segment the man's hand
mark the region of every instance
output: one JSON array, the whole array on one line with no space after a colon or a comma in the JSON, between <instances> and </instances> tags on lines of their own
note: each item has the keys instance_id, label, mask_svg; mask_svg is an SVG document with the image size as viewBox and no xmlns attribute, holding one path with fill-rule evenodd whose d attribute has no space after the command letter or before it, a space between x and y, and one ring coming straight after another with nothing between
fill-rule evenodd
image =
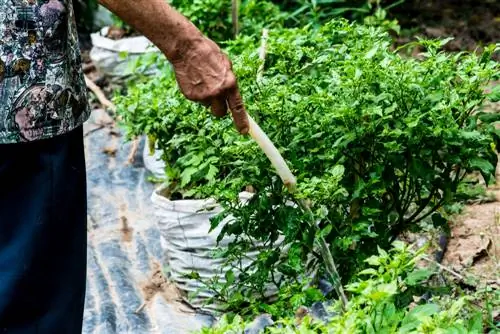
<instances>
[{"instance_id":1,"label":"man's hand","mask_svg":"<svg viewBox=\"0 0 500 334\"><path fill-rule=\"evenodd\" d=\"M236 126L239 132L245 135L248 131L248 121L242 99L238 87L236 78L232 71L232 64L228 58L213 41L205 38L201 38L184 51L185 53L181 55L172 61L178 83L182 92L188 99L199 102L207 106L211 107L213 114L218 117L222 117L227 114L228 106L231 111Z\"/></svg>"},{"instance_id":2,"label":"man's hand","mask_svg":"<svg viewBox=\"0 0 500 334\"><path fill-rule=\"evenodd\" d=\"M248 119L231 63L229 59L214 42L202 35L200 31L188 20L174 9L164 0L99 0L100 3L140 32L150 40L163 52L174 68L178 84L183 94L189 99L200 103L212 109L213 114L219 117L225 116L229 107L233 116L234 122L239 132L243 134L248 133L249 127Z\"/></svg>"}]
</instances>

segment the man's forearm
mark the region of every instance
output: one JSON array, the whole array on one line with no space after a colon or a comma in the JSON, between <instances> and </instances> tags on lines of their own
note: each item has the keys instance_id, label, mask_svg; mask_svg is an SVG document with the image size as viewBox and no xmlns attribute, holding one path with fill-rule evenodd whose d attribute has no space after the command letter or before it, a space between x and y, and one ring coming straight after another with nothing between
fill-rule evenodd
<instances>
[{"instance_id":1,"label":"man's forearm","mask_svg":"<svg viewBox=\"0 0 500 334\"><path fill-rule=\"evenodd\" d=\"M229 107L238 131L243 134L248 133L249 125L245 109L230 59L225 55L217 44L204 36L190 21L174 9L164 0L98 0L102 5L118 16L145 36L161 50L172 64L175 72L177 81L182 92L188 99L199 102L211 107L213 114L220 117L226 115Z\"/></svg>"},{"instance_id":2,"label":"man's forearm","mask_svg":"<svg viewBox=\"0 0 500 334\"><path fill-rule=\"evenodd\" d=\"M99 0L99 3L118 16L145 36L161 50L166 56L171 61L178 59L188 49L195 43L203 39L201 32L188 20L181 14L174 9L164 0Z\"/></svg>"}]
</instances>

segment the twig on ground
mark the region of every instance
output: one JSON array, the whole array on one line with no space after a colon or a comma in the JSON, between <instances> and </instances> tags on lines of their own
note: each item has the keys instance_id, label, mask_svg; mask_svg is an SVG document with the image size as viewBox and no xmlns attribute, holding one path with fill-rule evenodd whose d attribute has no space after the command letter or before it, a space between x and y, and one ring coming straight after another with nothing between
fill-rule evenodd
<instances>
[{"instance_id":1,"label":"twig on ground","mask_svg":"<svg viewBox=\"0 0 500 334\"><path fill-rule=\"evenodd\" d=\"M103 107L107 108L113 112L114 114L116 111L116 106L107 98L102 90L90 79L85 75L85 79L86 85L94 94L98 100L103 106Z\"/></svg>"},{"instance_id":2,"label":"twig on ground","mask_svg":"<svg viewBox=\"0 0 500 334\"><path fill-rule=\"evenodd\" d=\"M440 268L440 269L445 271L451 274L457 278L462 281L465 281L465 278L461 275L455 271L451 269L446 267L439 263L434 260L431 259L426 256L422 256L422 260L423 259L428 262L434 264Z\"/></svg>"},{"instance_id":3,"label":"twig on ground","mask_svg":"<svg viewBox=\"0 0 500 334\"><path fill-rule=\"evenodd\" d=\"M135 156L137 153L139 145L139 138L136 137L133 141L129 155L128 154L127 164L133 164L135 160Z\"/></svg>"},{"instance_id":4,"label":"twig on ground","mask_svg":"<svg viewBox=\"0 0 500 334\"><path fill-rule=\"evenodd\" d=\"M84 134L84 137L86 137L93 133L98 131L104 128L105 128L105 126L101 124L100 126L99 124L99 126L88 131Z\"/></svg>"},{"instance_id":5,"label":"twig on ground","mask_svg":"<svg viewBox=\"0 0 500 334\"><path fill-rule=\"evenodd\" d=\"M87 63L89 64L84 64L82 67L84 73L88 73L96 69L95 65L92 63Z\"/></svg>"},{"instance_id":6,"label":"twig on ground","mask_svg":"<svg viewBox=\"0 0 500 334\"><path fill-rule=\"evenodd\" d=\"M144 308L146 307L147 303L148 302L144 302L133 312L136 314L137 314L141 313Z\"/></svg>"}]
</instances>

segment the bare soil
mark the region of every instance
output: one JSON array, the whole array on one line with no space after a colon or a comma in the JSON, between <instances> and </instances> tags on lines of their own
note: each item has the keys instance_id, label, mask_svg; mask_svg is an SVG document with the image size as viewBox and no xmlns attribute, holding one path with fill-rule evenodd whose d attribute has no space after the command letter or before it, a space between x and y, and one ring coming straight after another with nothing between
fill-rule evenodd
<instances>
[{"instance_id":1,"label":"bare soil","mask_svg":"<svg viewBox=\"0 0 500 334\"><path fill-rule=\"evenodd\" d=\"M149 279L142 284L142 290L144 301L143 305L135 312L139 313L144 307L147 307L157 296L161 296L163 298L173 307L179 312L193 313L193 310L188 308L183 302L183 293L171 282L165 276L159 263L153 263L153 271Z\"/></svg>"},{"instance_id":2,"label":"bare soil","mask_svg":"<svg viewBox=\"0 0 500 334\"><path fill-rule=\"evenodd\" d=\"M468 275L472 275L486 282L500 282L500 201L500 192L496 190L496 194L497 202L468 206L463 214L456 218L452 225L452 234L443 261L443 265L447 266L457 272Z\"/></svg>"},{"instance_id":3,"label":"bare soil","mask_svg":"<svg viewBox=\"0 0 500 334\"><path fill-rule=\"evenodd\" d=\"M422 36L432 38L438 38L455 37L445 48L449 51L459 51L480 49L484 44L496 43L500 42L500 0L406 0L403 4L390 10L391 16L397 18L403 30L403 37L398 38L398 44L402 44L412 40L417 36ZM495 58L500 61L500 55L496 54Z\"/></svg>"},{"instance_id":4,"label":"bare soil","mask_svg":"<svg viewBox=\"0 0 500 334\"><path fill-rule=\"evenodd\" d=\"M451 235L443 261L443 265L447 266L455 271L465 275L471 275L476 278L485 283L491 283L500 289L500 162L496 172L496 184L487 188L487 191L491 193L493 201L489 203L475 204L466 206L462 214L458 215L451 223Z\"/></svg>"}]
</instances>

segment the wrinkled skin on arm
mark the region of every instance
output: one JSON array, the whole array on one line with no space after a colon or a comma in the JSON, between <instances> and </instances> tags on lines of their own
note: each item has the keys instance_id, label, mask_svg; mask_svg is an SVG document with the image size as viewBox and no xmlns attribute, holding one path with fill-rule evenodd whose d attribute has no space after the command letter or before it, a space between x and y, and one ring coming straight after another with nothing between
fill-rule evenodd
<instances>
[{"instance_id":1,"label":"wrinkled skin on arm","mask_svg":"<svg viewBox=\"0 0 500 334\"><path fill-rule=\"evenodd\" d=\"M214 116L221 117L226 115L229 107L237 129L242 134L248 133L248 120L243 102L238 88L237 79L233 73L231 61L221 50L218 45L206 37L186 18L174 9L164 0L98 0L101 4L144 35L161 50L173 66L179 87L186 98L210 107Z\"/></svg>"}]
</instances>

